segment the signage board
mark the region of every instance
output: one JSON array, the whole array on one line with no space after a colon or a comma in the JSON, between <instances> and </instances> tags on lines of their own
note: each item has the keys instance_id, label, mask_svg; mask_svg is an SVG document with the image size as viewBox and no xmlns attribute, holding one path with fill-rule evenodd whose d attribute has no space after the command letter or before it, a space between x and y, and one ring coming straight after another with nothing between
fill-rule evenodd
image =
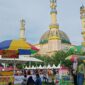
<instances>
[{"instance_id":1,"label":"signage board","mask_svg":"<svg viewBox=\"0 0 85 85\"><path fill-rule=\"evenodd\" d=\"M3 58L18 58L18 51L12 50L3 50L2 57Z\"/></svg>"},{"instance_id":2,"label":"signage board","mask_svg":"<svg viewBox=\"0 0 85 85\"><path fill-rule=\"evenodd\" d=\"M10 81L12 84L13 85L14 85L14 77L12 76L0 76L0 85L9 85Z\"/></svg>"}]
</instances>

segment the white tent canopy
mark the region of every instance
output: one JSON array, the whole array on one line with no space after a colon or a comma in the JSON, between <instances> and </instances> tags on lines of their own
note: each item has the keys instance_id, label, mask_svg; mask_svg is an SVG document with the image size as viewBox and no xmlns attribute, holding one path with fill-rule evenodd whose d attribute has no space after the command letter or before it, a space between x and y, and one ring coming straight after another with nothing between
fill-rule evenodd
<instances>
[{"instance_id":1,"label":"white tent canopy","mask_svg":"<svg viewBox=\"0 0 85 85\"><path fill-rule=\"evenodd\" d=\"M36 69L36 67L32 66L32 69Z\"/></svg>"},{"instance_id":2,"label":"white tent canopy","mask_svg":"<svg viewBox=\"0 0 85 85\"><path fill-rule=\"evenodd\" d=\"M43 68L40 64L38 68L39 69L43 69Z\"/></svg>"},{"instance_id":3,"label":"white tent canopy","mask_svg":"<svg viewBox=\"0 0 85 85\"><path fill-rule=\"evenodd\" d=\"M46 65L45 65L41 68L46 69L47 69Z\"/></svg>"},{"instance_id":4,"label":"white tent canopy","mask_svg":"<svg viewBox=\"0 0 85 85\"><path fill-rule=\"evenodd\" d=\"M54 63L52 67L54 69L56 69L57 68Z\"/></svg>"},{"instance_id":5,"label":"white tent canopy","mask_svg":"<svg viewBox=\"0 0 85 85\"><path fill-rule=\"evenodd\" d=\"M59 65L55 68L60 69L61 68L61 64L57 64Z\"/></svg>"},{"instance_id":6,"label":"white tent canopy","mask_svg":"<svg viewBox=\"0 0 85 85\"><path fill-rule=\"evenodd\" d=\"M43 62L43 61L36 58L31 57L28 55L19 55L19 58L0 58L0 62L11 62L15 61L16 63L19 62Z\"/></svg>"},{"instance_id":7,"label":"white tent canopy","mask_svg":"<svg viewBox=\"0 0 85 85\"><path fill-rule=\"evenodd\" d=\"M51 65L49 64L48 63L47 69L52 69Z\"/></svg>"},{"instance_id":8,"label":"white tent canopy","mask_svg":"<svg viewBox=\"0 0 85 85\"><path fill-rule=\"evenodd\" d=\"M28 69L32 70L30 69L35 69L37 68L33 66L31 67L27 67L27 65L24 69L30 70Z\"/></svg>"}]
</instances>

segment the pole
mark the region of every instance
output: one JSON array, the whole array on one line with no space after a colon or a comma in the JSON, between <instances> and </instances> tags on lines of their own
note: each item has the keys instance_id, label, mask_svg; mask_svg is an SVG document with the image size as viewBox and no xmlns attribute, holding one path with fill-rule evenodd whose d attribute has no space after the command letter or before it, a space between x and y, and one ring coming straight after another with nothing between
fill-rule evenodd
<instances>
[{"instance_id":1,"label":"pole","mask_svg":"<svg viewBox=\"0 0 85 85\"><path fill-rule=\"evenodd\" d=\"M14 60L14 76L15 74L15 68L16 66L15 61L15 57Z\"/></svg>"},{"instance_id":2,"label":"pole","mask_svg":"<svg viewBox=\"0 0 85 85\"><path fill-rule=\"evenodd\" d=\"M29 67L31 67L31 61L29 61Z\"/></svg>"},{"instance_id":3,"label":"pole","mask_svg":"<svg viewBox=\"0 0 85 85\"><path fill-rule=\"evenodd\" d=\"M29 61L29 67L31 67L31 61ZM30 56L31 58L31 55Z\"/></svg>"}]
</instances>

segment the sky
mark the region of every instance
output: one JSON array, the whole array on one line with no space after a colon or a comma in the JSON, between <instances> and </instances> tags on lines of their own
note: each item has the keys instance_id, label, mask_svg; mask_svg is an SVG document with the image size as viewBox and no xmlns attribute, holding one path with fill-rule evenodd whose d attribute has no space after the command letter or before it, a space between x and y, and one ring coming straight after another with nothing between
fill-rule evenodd
<instances>
[{"instance_id":1,"label":"sky","mask_svg":"<svg viewBox=\"0 0 85 85\"><path fill-rule=\"evenodd\" d=\"M25 19L26 37L27 41L33 44L35 44L39 42L40 38L43 34L45 32L48 30L49 30L49 26L51 22L50 11L50 0L0 0L0 42L6 40L14 39L18 39L19 38L20 28L20 21L21 19ZM82 29L80 17L80 12L81 0L57 0L57 10L58 12L57 17L58 21L57 21L59 25L59 29L64 31L68 36L70 40L73 45L80 45L83 40L82 41L82 37L81 33ZM85 1L83 0L82 0L84 5L85 5Z\"/></svg>"}]
</instances>

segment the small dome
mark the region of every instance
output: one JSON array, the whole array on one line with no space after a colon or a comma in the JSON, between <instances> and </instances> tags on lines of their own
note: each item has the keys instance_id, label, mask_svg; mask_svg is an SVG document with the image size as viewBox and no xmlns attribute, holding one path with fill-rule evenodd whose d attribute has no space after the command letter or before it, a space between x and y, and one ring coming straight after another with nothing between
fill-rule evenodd
<instances>
[{"instance_id":1,"label":"small dome","mask_svg":"<svg viewBox=\"0 0 85 85\"><path fill-rule=\"evenodd\" d=\"M60 30L59 29L60 39L61 37L61 42L64 43L71 44L69 39L67 35L67 34ZM49 33L51 31L48 31L44 33L41 38L39 43L42 44L48 43Z\"/></svg>"}]
</instances>

